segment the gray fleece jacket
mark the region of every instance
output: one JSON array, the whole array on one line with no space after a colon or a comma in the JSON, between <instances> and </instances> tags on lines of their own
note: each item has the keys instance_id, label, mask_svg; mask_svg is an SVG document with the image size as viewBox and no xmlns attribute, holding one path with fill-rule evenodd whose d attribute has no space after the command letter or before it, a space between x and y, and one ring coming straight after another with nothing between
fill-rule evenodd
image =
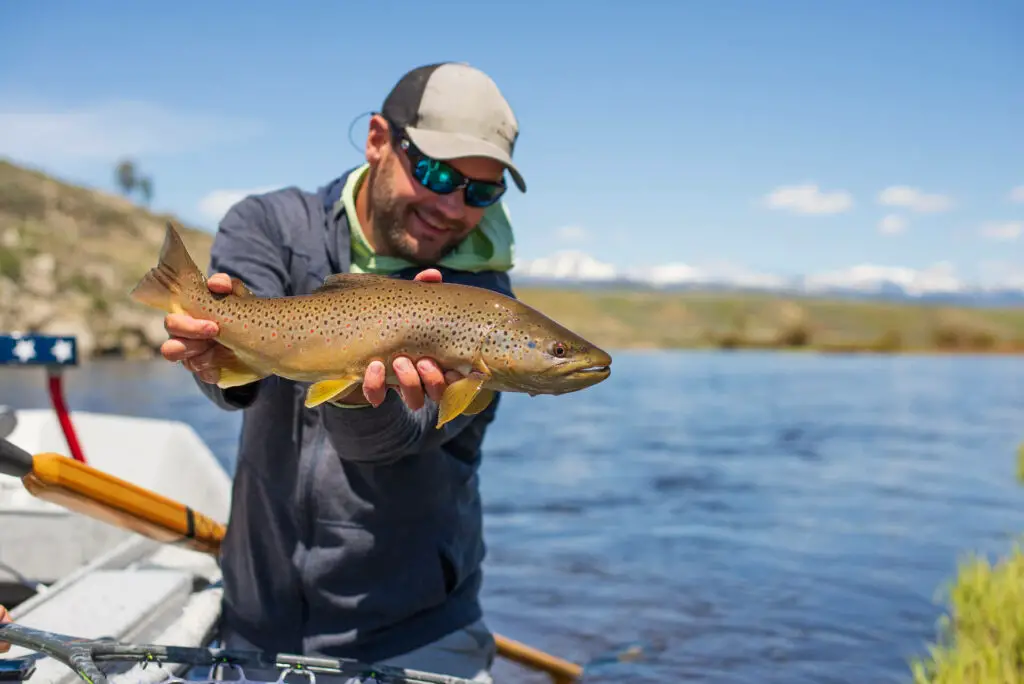
<instances>
[{"instance_id":1,"label":"gray fleece jacket","mask_svg":"<svg viewBox=\"0 0 1024 684\"><path fill-rule=\"evenodd\" d=\"M413 413L392 390L381 407L350 409L323 405L311 411L302 405L307 385L273 377L226 392L197 380L203 392L224 410L244 410L228 529L220 557L224 580L223 625L264 649L378 661L418 648L480 618L481 563L485 555L478 478L482 441L501 399L476 416L462 416L436 430L437 405L428 399L424 408ZM240 278L258 296L309 294L329 275L350 270L350 233L346 214L332 211L347 174L312 194L292 187L244 199L226 214L216 235L209 270ZM441 268L444 280L480 286L512 295L506 272L468 273ZM412 278L421 268L410 268L395 277Z\"/></svg>"}]
</instances>

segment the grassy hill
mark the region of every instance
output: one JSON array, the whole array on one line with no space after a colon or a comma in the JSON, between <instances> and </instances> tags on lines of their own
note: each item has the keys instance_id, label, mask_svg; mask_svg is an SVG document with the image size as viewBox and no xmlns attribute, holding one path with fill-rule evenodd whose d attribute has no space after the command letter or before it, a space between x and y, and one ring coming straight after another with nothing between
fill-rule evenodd
<instances>
[{"instance_id":1,"label":"grassy hill","mask_svg":"<svg viewBox=\"0 0 1024 684\"><path fill-rule=\"evenodd\" d=\"M129 290L155 261L169 216L154 214L122 197L69 184L42 173L0 160L0 329L76 334L85 355L150 356L166 337L159 312L134 304L128 298ZM536 287L517 287L519 297L601 345L612 349L717 347L730 348L780 348L877 351L934 350L1024 352L1024 308L1002 310L741 294L566 290ZM202 269L206 267L212 235L184 225L182 235Z\"/></svg>"},{"instance_id":2,"label":"grassy hill","mask_svg":"<svg viewBox=\"0 0 1024 684\"><path fill-rule=\"evenodd\" d=\"M83 354L146 355L166 338L161 313L129 301L128 292L154 262L162 243L167 217L149 212L125 198L65 183L39 172L0 160L0 329L79 335ZM182 235L200 266L205 268L213 235L184 225Z\"/></svg>"},{"instance_id":3,"label":"grassy hill","mask_svg":"<svg viewBox=\"0 0 1024 684\"><path fill-rule=\"evenodd\" d=\"M835 352L856 351L887 352L914 351L938 351L1024 353L1024 308L993 309L896 302L864 301L747 293L568 290L518 287L517 296L597 343L613 348L741 348L806 349Z\"/></svg>"}]
</instances>

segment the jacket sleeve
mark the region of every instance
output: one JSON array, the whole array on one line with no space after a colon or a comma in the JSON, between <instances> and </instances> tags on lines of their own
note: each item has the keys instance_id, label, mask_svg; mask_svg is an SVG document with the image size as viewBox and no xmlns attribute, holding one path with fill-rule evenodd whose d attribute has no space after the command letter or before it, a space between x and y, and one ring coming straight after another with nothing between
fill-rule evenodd
<instances>
[{"instance_id":1,"label":"jacket sleeve","mask_svg":"<svg viewBox=\"0 0 1024 684\"><path fill-rule=\"evenodd\" d=\"M439 412L438 404L427 398L422 408L416 411L410 410L396 390L389 389L384 402L378 407L338 407L327 404L323 405L325 423L341 458L365 463L388 464L447 442L475 423L493 420L499 400L498 394L486 410L475 416L463 415L452 420L439 429L435 427ZM513 297L507 272L490 272L461 278L445 269L441 269L443 282L461 281L488 288Z\"/></svg>"},{"instance_id":2,"label":"jacket sleeve","mask_svg":"<svg viewBox=\"0 0 1024 684\"><path fill-rule=\"evenodd\" d=\"M385 465L417 453L435 448L454 438L482 414L475 416L460 415L439 429L435 427L438 414L438 405L427 397L421 410L413 411L404 403L397 391L389 390L385 400L380 406L354 409L323 405L325 427L341 458L356 462Z\"/></svg>"},{"instance_id":3,"label":"jacket sleeve","mask_svg":"<svg viewBox=\"0 0 1024 684\"><path fill-rule=\"evenodd\" d=\"M212 246L208 275L221 272L240 279L257 296L284 296L288 289L288 271L280 234L270 220L265 204L265 196L250 196L235 204L222 219ZM205 383L194 375L194 379L203 393L222 409L235 410L246 408L254 402L264 381L259 381L243 386L222 390L214 384Z\"/></svg>"}]
</instances>

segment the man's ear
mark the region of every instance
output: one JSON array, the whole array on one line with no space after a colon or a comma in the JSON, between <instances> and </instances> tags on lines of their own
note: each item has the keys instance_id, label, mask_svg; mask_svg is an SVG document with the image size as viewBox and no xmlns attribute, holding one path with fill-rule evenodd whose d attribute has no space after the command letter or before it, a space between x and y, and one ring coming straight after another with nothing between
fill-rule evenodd
<instances>
[{"instance_id":1,"label":"man's ear","mask_svg":"<svg viewBox=\"0 0 1024 684\"><path fill-rule=\"evenodd\" d=\"M370 117L365 153L367 162L375 167L385 156L390 145L390 129L386 120L380 114L375 114Z\"/></svg>"}]
</instances>

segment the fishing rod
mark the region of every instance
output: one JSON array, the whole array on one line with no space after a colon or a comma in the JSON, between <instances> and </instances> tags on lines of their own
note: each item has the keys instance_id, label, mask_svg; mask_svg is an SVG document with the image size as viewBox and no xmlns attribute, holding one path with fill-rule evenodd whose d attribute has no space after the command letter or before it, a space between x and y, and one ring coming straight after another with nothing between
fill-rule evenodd
<instances>
[{"instance_id":1,"label":"fishing rod","mask_svg":"<svg viewBox=\"0 0 1024 684\"><path fill-rule=\"evenodd\" d=\"M440 684L474 684L470 679L398 667L368 664L353 659L314 657L237 649L186 647L149 644L135 644L103 639L93 640L32 628L15 623L0 624L0 640L34 651L38 655L9 659L0 659L0 681L26 682L34 673L36 660L44 654L65 665L88 684L138 684L146 679L132 670L108 676L101 668L101 663L116 663L135 662L144 669L152 665L174 664L192 667L210 666L207 680L184 679L170 672L160 681L178 684L216 684L230 680L213 678L217 667L238 670L239 679L251 684L281 684L289 674L305 675L314 684L317 673L349 677L349 683ZM280 673L273 679L252 679L244 675L244 667L255 669L276 668Z\"/></svg>"}]
</instances>

